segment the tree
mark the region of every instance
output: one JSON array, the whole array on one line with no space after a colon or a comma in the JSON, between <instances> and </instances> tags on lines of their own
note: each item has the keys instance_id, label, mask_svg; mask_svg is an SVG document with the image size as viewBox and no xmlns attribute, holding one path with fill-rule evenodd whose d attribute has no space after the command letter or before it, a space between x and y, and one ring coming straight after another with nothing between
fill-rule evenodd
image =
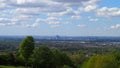
<instances>
[{"instance_id":1,"label":"tree","mask_svg":"<svg viewBox=\"0 0 120 68\"><path fill-rule=\"evenodd\" d=\"M116 51L114 51L111 53L115 59L116 64L117 62L118 68L120 68L120 51L114 50Z\"/></svg>"},{"instance_id":2,"label":"tree","mask_svg":"<svg viewBox=\"0 0 120 68\"><path fill-rule=\"evenodd\" d=\"M74 68L75 67L72 61L68 55L66 53L62 52L61 51L57 49L53 49L52 51L54 56L54 61L56 68L61 68L65 66L66 67L67 66L71 66L69 67Z\"/></svg>"},{"instance_id":3,"label":"tree","mask_svg":"<svg viewBox=\"0 0 120 68\"><path fill-rule=\"evenodd\" d=\"M34 48L34 43L35 45L34 40L32 36L28 36L23 40L22 41L20 45L20 47L18 53L19 57L23 58L25 60L26 64L26 67L28 62L28 61L30 57L33 52Z\"/></svg>"},{"instance_id":4,"label":"tree","mask_svg":"<svg viewBox=\"0 0 120 68\"><path fill-rule=\"evenodd\" d=\"M64 65L67 65L71 67L72 68L76 68L69 56L65 53L63 51L62 56L62 63L63 61Z\"/></svg>"},{"instance_id":5,"label":"tree","mask_svg":"<svg viewBox=\"0 0 120 68\"><path fill-rule=\"evenodd\" d=\"M35 49L33 54L32 57L33 64L33 68L55 68L54 65L54 60L53 62L54 57L53 59L53 54L49 48L45 46L41 46ZM56 59L56 61L57 61L57 60Z\"/></svg>"},{"instance_id":6,"label":"tree","mask_svg":"<svg viewBox=\"0 0 120 68\"><path fill-rule=\"evenodd\" d=\"M70 56L75 65L79 68L80 66L81 68L81 65L88 59L83 55L78 54L74 54Z\"/></svg>"},{"instance_id":7,"label":"tree","mask_svg":"<svg viewBox=\"0 0 120 68\"><path fill-rule=\"evenodd\" d=\"M54 56L54 60L56 68L62 68L62 67L64 64L62 57L63 57L61 51L60 51L57 49L52 49L52 50ZM56 60L57 60L57 61L56 62Z\"/></svg>"},{"instance_id":8,"label":"tree","mask_svg":"<svg viewBox=\"0 0 120 68\"><path fill-rule=\"evenodd\" d=\"M89 59L85 66L85 67L82 68L118 68L118 66L114 58L115 57L113 57L110 55L96 55L98 56L94 56Z\"/></svg>"}]
</instances>

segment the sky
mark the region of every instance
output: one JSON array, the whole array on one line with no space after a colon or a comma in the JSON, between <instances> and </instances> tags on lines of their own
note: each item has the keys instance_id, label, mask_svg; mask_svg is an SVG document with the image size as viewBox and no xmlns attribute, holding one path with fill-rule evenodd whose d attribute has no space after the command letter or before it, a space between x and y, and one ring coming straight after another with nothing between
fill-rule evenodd
<instances>
[{"instance_id":1,"label":"sky","mask_svg":"<svg viewBox=\"0 0 120 68\"><path fill-rule=\"evenodd\" d=\"M0 0L0 35L3 36L3 35L6 36L13 35L13 36L17 35L19 36L24 35L28 35L47 36L53 36L57 35L64 36L120 36L120 0Z\"/></svg>"}]
</instances>

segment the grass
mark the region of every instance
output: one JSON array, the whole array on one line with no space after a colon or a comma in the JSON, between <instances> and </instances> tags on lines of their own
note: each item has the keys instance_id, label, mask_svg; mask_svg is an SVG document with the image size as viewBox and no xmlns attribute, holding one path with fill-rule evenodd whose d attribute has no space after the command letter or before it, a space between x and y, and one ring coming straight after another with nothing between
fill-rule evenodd
<instances>
[{"instance_id":1,"label":"grass","mask_svg":"<svg viewBox=\"0 0 120 68\"><path fill-rule=\"evenodd\" d=\"M0 68L25 68L21 66L18 66L20 67L11 66L0 66Z\"/></svg>"}]
</instances>

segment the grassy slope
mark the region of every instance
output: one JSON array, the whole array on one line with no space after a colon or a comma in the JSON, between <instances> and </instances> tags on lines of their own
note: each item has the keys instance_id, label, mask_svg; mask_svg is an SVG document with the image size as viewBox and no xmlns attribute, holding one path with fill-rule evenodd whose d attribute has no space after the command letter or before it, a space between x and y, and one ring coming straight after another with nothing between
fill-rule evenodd
<instances>
[{"instance_id":1,"label":"grassy slope","mask_svg":"<svg viewBox=\"0 0 120 68\"><path fill-rule=\"evenodd\" d=\"M25 67L20 67L8 66L0 66L0 68L23 68Z\"/></svg>"}]
</instances>

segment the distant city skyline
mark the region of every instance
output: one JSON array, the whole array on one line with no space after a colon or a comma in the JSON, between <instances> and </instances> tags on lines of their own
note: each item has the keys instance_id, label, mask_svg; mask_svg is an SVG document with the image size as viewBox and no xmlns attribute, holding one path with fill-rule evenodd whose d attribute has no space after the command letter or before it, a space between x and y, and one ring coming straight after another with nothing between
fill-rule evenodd
<instances>
[{"instance_id":1,"label":"distant city skyline","mask_svg":"<svg viewBox=\"0 0 120 68\"><path fill-rule=\"evenodd\" d=\"M22 36L26 35L39 36L57 36L55 35L64 36L120 36L120 0L0 0L0 5L1 3L0 10L0 36Z\"/></svg>"}]
</instances>

